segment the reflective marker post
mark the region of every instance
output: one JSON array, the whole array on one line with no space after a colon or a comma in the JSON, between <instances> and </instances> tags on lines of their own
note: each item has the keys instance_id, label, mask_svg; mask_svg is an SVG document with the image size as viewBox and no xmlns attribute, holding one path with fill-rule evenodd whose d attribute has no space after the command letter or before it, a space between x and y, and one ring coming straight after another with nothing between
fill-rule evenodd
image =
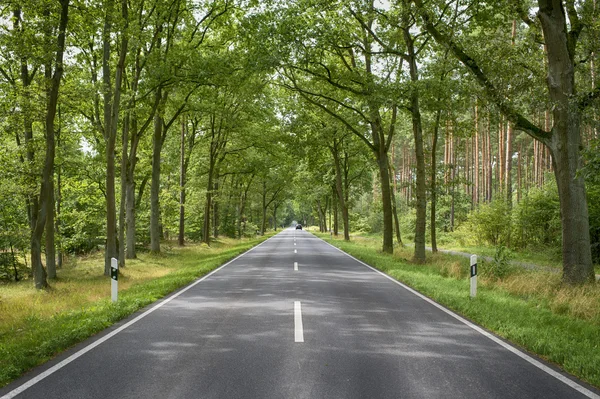
<instances>
[{"instance_id":1,"label":"reflective marker post","mask_svg":"<svg viewBox=\"0 0 600 399\"><path fill-rule=\"evenodd\" d=\"M477 292L477 255L472 255L470 259L470 295L471 297L475 297Z\"/></svg>"},{"instance_id":2,"label":"reflective marker post","mask_svg":"<svg viewBox=\"0 0 600 399\"><path fill-rule=\"evenodd\" d=\"M112 302L117 302L118 296L118 263L117 259L113 258L111 258L111 292Z\"/></svg>"}]
</instances>

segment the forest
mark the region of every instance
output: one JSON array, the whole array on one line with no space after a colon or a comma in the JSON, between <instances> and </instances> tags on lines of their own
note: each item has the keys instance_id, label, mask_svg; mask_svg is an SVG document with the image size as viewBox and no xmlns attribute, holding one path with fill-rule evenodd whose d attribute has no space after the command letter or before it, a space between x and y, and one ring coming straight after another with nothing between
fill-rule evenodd
<instances>
[{"instance_id":1,"label":"forest","mask_svg":"<svg viewBox=\"0 0 600 399\"><path fill-rule=\"evenodd\" d=\"M600 7L595 0L499 0L292 0L4 0L0 7L0 278L6 284L28 278L38 290L48 286L71 257L103 251L105 276L110 273L110 258L117 258L122 268L141 251L162 252L166 243L210 242L221 237L251 237L298 222L352 240L351 233L373 234L381 239L381 251L390 254L399 246L414 246L413 262L421 263L448 240L460 240L496 247L553 253L562 265L562 281L573 286L595 281L594 265L600 262L600 95L597 53L600 49Z\"/></svg>"}]
</instances>

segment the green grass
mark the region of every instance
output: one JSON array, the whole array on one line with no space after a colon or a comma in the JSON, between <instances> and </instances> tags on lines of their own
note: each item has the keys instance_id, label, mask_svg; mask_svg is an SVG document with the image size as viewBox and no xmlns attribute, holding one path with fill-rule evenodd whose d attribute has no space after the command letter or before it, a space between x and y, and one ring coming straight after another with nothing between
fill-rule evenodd
<instances>
[{"instance_id":1,"label":"green grass","mask_svg":"<svg viewBox=\"0 0 600 399\"><path fill-rule=\"evenodd\" d=\"M119 299L117 303L110 302L110 280L103 276L103 255L99 254L72 262L59 271L58 280L50 282L51 288L40 292L33 288L31 281L0 285L0 386L4 386L30 369L50 359L57 354L95 334L148 305L204 275L267 238L267 237L241 241L226 239L214 242L210 247L203 245L189 245L183 248L171 248L163 255L140 254L140 259L128 262L126 268L122 269L119 280Z\"/></svg>"},{"instance_id":2,"label":"green grass","mask_svg":"<svg viewBox=\"0 0 600 399\"><path fill-rule=\"evenodd\" d=\"M336 239L331 240L329 235L317 234L353 256L378 269L502 337L531 352L535 353L588 383L600 388L600 288L599 284L582 287L565 287L560 282L560 277L554 273L536 272L519 270L504 279L481 276L476 299L469 298L468 263L465 259L448 255L428 255L429 261L423 266L409 263L411 250L398 250L393 256L380 251L381 242L369 237L365 239L359 238L349 243Z\"/></svg>"}]
</instances>

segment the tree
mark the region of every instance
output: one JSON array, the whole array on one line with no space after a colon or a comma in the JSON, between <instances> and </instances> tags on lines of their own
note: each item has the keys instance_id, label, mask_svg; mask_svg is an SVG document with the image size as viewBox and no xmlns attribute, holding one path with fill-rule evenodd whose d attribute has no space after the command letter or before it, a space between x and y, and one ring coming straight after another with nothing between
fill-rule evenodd
<instances>
[{"instance_id":1,"label":"tree","mask_svg":"<svg viewBox=\"0 0 600 399\"><path fill-rule=\"evenodd\" d=\"M546 59L548 67L547 88L550 101L553 105L553 125L550 132L540 128L525 117L516 105L504 96L502 89L498 82L492 78L493 72L482 68L479 61L450 32L444 25L434 23L435 18L430 9L426 9L421 0L414 0L419 9L424 27L437 41L445 46L468 68L485 91L488 97L514 125L514 129L521 130L542 143L549 149L552 156L561 206L563 262L563 282L576 284L595 280L591 258L588 213L584 180L577 172L581 167L581 113L589 104L600 96L600 90L596 89L583 95L578 94L576 82L578 41L586 25L573 3L559 0L538 0L539 10L537 14L539 25L528 16L527 9L520 3L512 10L533 30L541 28L546 50Z\"/></svg>"}]
</instances>

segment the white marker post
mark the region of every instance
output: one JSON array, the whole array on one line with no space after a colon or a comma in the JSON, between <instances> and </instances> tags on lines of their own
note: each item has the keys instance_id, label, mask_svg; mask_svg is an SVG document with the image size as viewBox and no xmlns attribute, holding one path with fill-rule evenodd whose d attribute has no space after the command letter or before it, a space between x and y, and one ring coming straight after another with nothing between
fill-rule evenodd
<instances>
[{"instance_id":1,"label":"white marker post","mask_svg":"<svg viewBox=\"0 0 600 399\"><path fill-rule=\"evenodd\" d=\"M472 255L470 259L470 295L471 297L475 297L477 292L477 255Z\"/></svg>"},{"instance_id":2,"label":"white marker post","mask_svg":"<svg viewBox=\"0 0 600 399\"><path fill-rule=\"evenodd\" d=\"M118 263L117 259L113 258L111 258L111 292L112 302L117 302L118 298Z\"/></svg>"}]
</instances>

